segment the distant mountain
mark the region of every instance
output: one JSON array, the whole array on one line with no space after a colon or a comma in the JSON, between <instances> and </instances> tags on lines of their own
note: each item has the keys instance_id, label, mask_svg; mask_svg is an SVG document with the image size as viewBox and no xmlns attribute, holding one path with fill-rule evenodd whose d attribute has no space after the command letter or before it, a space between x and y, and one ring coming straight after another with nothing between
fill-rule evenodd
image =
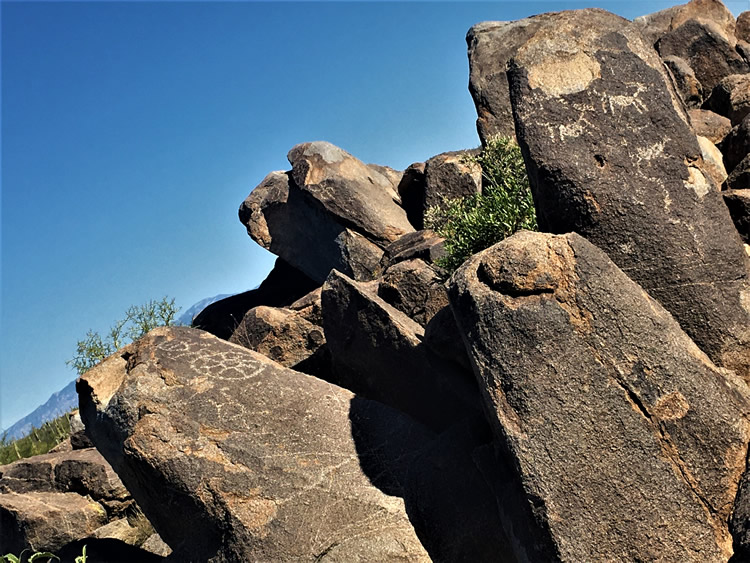
<instances>
[{"instance_id":1,"label":"distant mountain","mask_svg":"<svg viewBox=\"0 0 750 563\"><path fill-rule=\"evenodd\" d=\"M44 423L54 419L71 410L78 407L78 396L75 390L75 381L72 381L61 390L52 394L48 400L29 414L18 421L11 426L6 431L0 432L0 436L7 432L7 439L14 440L20 438L30 433L33 427L37 428L41 427Z\"/></svg>"},{"instance_id":2,"label":"distant mountain","mask_svg":"<svg viewBox=\"0 0 750 563\"><path fill-rule=\"evenodd\" d=\"M183 325L190 326L194 318L205 308L209 305L215 302L235 294L221 294L211 297L205 298L199 301L186 310L177 320L177 325Z\"/></svg>"}]
</instances>

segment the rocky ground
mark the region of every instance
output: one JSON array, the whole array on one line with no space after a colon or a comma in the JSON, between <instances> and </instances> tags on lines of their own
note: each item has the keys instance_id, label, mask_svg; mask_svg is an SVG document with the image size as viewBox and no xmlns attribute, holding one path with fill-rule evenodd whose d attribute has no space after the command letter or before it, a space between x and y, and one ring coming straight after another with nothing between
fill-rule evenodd
<instances>
[{"instance_id":1,"label":"rocky ground","mask_svg":"<svg viewBox=\"0 0 750 563\"><path fill-rule=\"evenodd\" d=\"M482 192L481 170L455 153L445 153L399 171L361 161L327 142L302 143L288 153L291 170L271 172L240 206L239 217L253 240L280 257L260 288L214 303L195 319L194 328L158 328L82 376L77 385L86 434L96 446L56 452L0 468L0 552L32 548L69 551L88 541L114 552L130 544L131 560L208 561L569 561L750 562L750 473L746 472L750 419L750 10L736 18L717 0L696 0L631 22L598 9L547 14L514 22L483 22L469 30L470 85L483 144L497 134L515 136L524 155L541 233L521 232L469 259L447 282L434 261L444 254L442 238L423 228L425 211L443 198ZM158 533L146 539L130 517L136 502Z\"/></svg>"}]
</instances>

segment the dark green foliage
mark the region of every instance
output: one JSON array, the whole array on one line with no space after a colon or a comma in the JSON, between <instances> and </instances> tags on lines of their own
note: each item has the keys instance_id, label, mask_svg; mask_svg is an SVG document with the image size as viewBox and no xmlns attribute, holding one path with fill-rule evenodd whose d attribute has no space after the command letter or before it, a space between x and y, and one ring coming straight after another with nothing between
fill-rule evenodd
<instances>
[{"instance_id":1,"label":"dark green foliage","mask_svg":"<svg viewBox=\"0 0 750 563\"><path fill-rule=\"evenodd\" d=\"M116 321L105 338L96 332L89 331L84 340L78 341L76 355L66 363L71 366L81 375L112 354L120 348L141 337L154 328L161 326L171 326L175 324L175 318L179 308L175 306L175 300L164 296L160 301L152 300L140 306L132 306L126 310L125 319Z\"/></svg>"},{"instance_id":2,"label":"dark green foliage","mask_svg":"<svg viewBox=\"0 0 750 563\"><path fill-rule=\"evenodd\" d=\"M5 437L0 438L0 465L8 464L16 460L46 453L68 437L70 433L70 414L68 413L43 424L40 429L35 428L26 436L14 441L7 441Z\"/></svg>"},{"instance_id":3,"label":"dark green foliage","mask_svg":"<svg viewBox=\"0 0 750 563\"><path fill-rule=\"evenodd\" d=\"M493 245L519 230L537 230L535 210L524 163L520 149L513 139L505 137L493 138L478 156L465 156L467 160L479 162L483 173L483 193L462 198L444 200L442 205L430 208L425 216L426 225L445 239L446 256L438 261L438 265L452 273L470 256Z\"/></svg>"}]
</instances>

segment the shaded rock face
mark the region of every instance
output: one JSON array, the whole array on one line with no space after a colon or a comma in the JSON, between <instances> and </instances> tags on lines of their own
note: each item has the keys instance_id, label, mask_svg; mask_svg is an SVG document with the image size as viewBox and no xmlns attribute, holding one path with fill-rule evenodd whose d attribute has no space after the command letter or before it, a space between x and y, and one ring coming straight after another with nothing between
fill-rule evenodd
<instances>
[{"instance_id":1,"label":"shaded rock face","mask_svg":"<svg viewBox=\"0 0 750 563\"><path fill-rule=\"evenodd\" d=\"M378 290L378 296L422 326L426 326L436 313L448 305L448 299L442 280L436 271L423 261L418 259L398 263L386 270L379 281Z\"/></svg>"},{"instance_id":2,"label":"shaded rock face","mask_svg":"<svg viewBox=\"0 0 750 563\"><path fill-rule=\"evenodd\" d=\"M349 228L312 197L297 186L291 178L291 173L272 172L259 184L242 204L239 211L240 221L246 225L249 235L262 246L280 257L320 285L332 269L338 269L358 279L372 279L382 254L381 248L361 234ZM309 233L316 233L312 238Z\"/></svg>"},{"instance_id":3,"label":"shaded rock face","mask_svg":"<svg viewBox=\"0 0 750 563\"><path fill-rule=\"evenodd\" d=\"M632 23L597 9L537 16L539 31L522 46L511 62L508 74L518 137L529 174L540 230L558 233L577 231L607 252L613 261L672 313L684 329L714 361L750 377L750 309L746 296L750 286L750 267L741 242L721 200L718 187L710 182L696 137L675 106L656 55L643 41Z\"/></svg>"},{"instance_id":4,"label":"shaded rock face","mask_svg":"<svg viewBox=\"0 0 750 563\"><path fill-rule=\"evenodd\" d=\"M738 40L742 40L746 42L750 42L750 11L744 11L737 16L735 34Z\"/></svg>"},{"instance_id":5,"label":"shaded rock face","mask_svg":"<svg viewBox=\"0 0 750 563\"><path fill-rule=\"evenodd\" d=\"M107 521L106 512L99 503L74 493L44 492L26 492L22 494L11 492L0 494L0 550L3 554L8 553L19 554L23 550L58 552L64 546L75 540L89 535Z\"/></svg>"},{"instance_id":6,"label":"shaded rock face","mask_svg":"<svg viewBox=\"0 0 750 563\"><path fill-rule=\"evenodd\" d=\"M726 188L734 190L750 189L750 154L748 154L733 170L731 174L728 177L726 183ZM741 229L738 227L741 236L745 237ZM735 222L735 226L737 226L736 219L733 214L733 219Z\"/></svg>"},{"instance_id":7,"label":"shaded rock face","mask_svg":"<svg viewBox=\"0 0 750 563\"><path fill-rule=\"evenodd\" d=\"M726 171L731 174L734 169L750 152L750 115L748 115L736 126L729 132L720 144L719 147L723 155Z\"/></svg>"},{"instance_id":8,"label":"shaded rock face","mask_svg":"<svg viewBox=\"0 0 750 563\"><path fill-rule=\"evenodd\" d=\"M317 284L306 275L290 265L282 259L277 259L273 269L257 289L252 290L226 298L211 304L198 314L193 321L193 327L209 332L223 339L229 339L247 311L254 307L262 305L276 307L283 307L289 305L317 287Z\"/></svg>"},{"instance_id":9,"label":"shaded rock face","mask_svg":"<svg viewBox=\"0 0 750 563\"><path fill-rule=\"evenodd\" d=\"M662 57L671 56L677 56L687 61L701 85L704 93L709 93L723 78L732 74L745 73L750 71L748 64L736 51L725 31L717 23L710 21L702 21L691 19L663 36L657 43L656 48Z\"/></svg>"},{"instance_id":10,"label":"shaded rock face","mask_svg":"<svg viewBox=\"0 0 750 563\"><path fill-rule=\"evenodd\" d=\"M522 491L521 502L507 502L501 508L519 558L532 561L618 560L623 561L726 561L733 551L727 523L743 469L750 430L750 396L744 383L729 371L717 369L663 308L615 266L604 253L576 234L560 236L522 232L469 259L452 277L449 288L451 304L469 349L499 450L513 462L515 483Z\"/></svg>"},{"instance_id":11,"label":"shaded rock face","mask_svg":"<svg viewBox=\"0 0 750 563\"><path fill-rule=\"evenodd\" d=\"M445 256L444 243L444 239L432 231L428 229L418 231L405 235L387 246L380 264L380 270L384 271L395 264L404 261L415 259L419 259L433 265L435 261Z\"/></svg>"},{"instance_id":12,"label":"shaded rock face","mask_svg":"<svg viewBox=\"0 0 750 563\"><path fill-rule=\"evenodd\" d=\"M317 379L284 368L255 353L191 328L159 328L90 371L78 381L82 417L94 442L112 464L178 560L225 561L251 560L270 561L314 560L325 561L430 561L406 517L403 499L385 494L370 482L387 483L394 468L377 465L384 459L403 459L405 454L431 438L431 434L396 412Z\"/></svg>"},{"instance_id":13,"label":"shaded rock face","mask_svg":"<svg viewBox=\"0 0 750 563\"><path fill-rule=\"evenodd\" d=\"M287 309L274 308L261 306L250 309L234 332L229 341L260 353L283 366L325 379L330 372L331 362L322 328L313 324L304 318L301 313Z\"/></svg>"},{"instance_id":14,"label":"shaded rock face","mask_svg":"<svg viewBox=\"0 0 750 563\"><path fill-rule=\"evenodd\" d=\"M703 90L701 84L695 76L693 71L684 59L674 56L668 56L663 59L665 64L669 69L675 81L675 85L678 92L685 103L690 108L696 108L700 107L703 99Z\"/></svg>"},{"instance_id":15,"label":"shaded rock face","mask_svg":"<svg viewBox=\"0 0 750 563\"><path fill-rule=\"evenodd\" d=\"M736 125L741 122L744 117L750 113L750 75L745 74L727 76L719 82L705 102L704 107L728 118L731 120L732 125Z\"/></svg>"},{"instance_id":16,"label":"shaded rock face","mask_svg":"<svg viewBox=\"0 0 750 563\"><path fill-rule=\"evenodd\" d=\"M350 279L334 270L323 287L322 299L325 336L334 361L336 383L364 397L379 401L406 413L434 430L444 430L462 419L475 416L480 410L475 384L470 375L437 359L423 343L424 330L419 324L378 297L375 288Z\"/></svg>"},{"instance_id":17,"label":"shaded rock face","mask_svg":"<svg viewBox=\"0 0 750 563\"><path fill-rule=\"evenodd\" d=\"M419 162L412 164L405 170L397 188L398 193L401 201L401 205L406 212L408 220L415 229L420 230L424 228L424 222L423 211L425 195L425 163Z\"/></svg>"},{"instance_id":18,"label":"shaded rock face","mask_svg":"<svg viewBox=\"0 0 750 563\"><path fill-rule=\"evenodd\" d=\"M723 193L724 199L737 229L744 242L750 245L750 189L739 189L735 190L728 190Z\"/></svg>"}]
</instances>

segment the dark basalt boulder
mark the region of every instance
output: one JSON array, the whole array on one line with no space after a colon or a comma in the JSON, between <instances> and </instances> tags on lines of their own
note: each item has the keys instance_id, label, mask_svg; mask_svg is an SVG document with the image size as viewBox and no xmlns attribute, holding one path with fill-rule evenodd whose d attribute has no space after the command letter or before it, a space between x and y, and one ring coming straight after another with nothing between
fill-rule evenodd
<instances>
[{"instance_id":1,"label":"dark basalt boulder","mask_svg":"<svg viewBox=\"0 0 750 563\"><path fill-rule=\"evenodd\" d=\"M436 431L441 431L466 418L474 417L480 411L475 382L470 374L439 359L423 344L424 330L418 323L377 296L377 282L362 284L333 271L324 285L322 294L323 322L327 343L334 361L335 383L367 398L386 404L403 412Z\"/></svg>"},{"instance_id":2,"label":"dark basalt boulder","mask_svg":"<svg viewBox=\"0 0 750 563\"><path fill-rule=\"evenodd\" d=\"M750 11L744 11L738 15L736 22L735 36L739 40L750 42Z\"/></svg>"},{"instance_id":3,"label":"dark basalt boulder","mask_svg":"<svg viewBox=\"0 0 750 563\"><path fill-rule=\"evenodd\" d=\"M606 252L614 262L672 313L683 328L716 363L734 369L750 379L750 307L743 296L750 290L750 263L721 197L718 186L712 182L696 138L672 94L658 58L630 22L601 10L582 10L535 17L539 31L526 42L511 61L508 73L517 134L529 174L540 230L556 233L578 232Z\"/></svg>"},{"instance_id":4,"label":"dark basalt boulder","mask_svg":"<svg viewBox=\"0 0 750 563\"><path fill-rule=\"evenodd\" d=\"M732 173L735 168L750 152L750 115L748 115L726 135L722 142L718 146L723 155L725 167L728 173Z\"/></svg>"},{"instance_id":5,"label":"dark basalt boulder","mask_svg":"<svg viewBox=\"0 0 750 563\"><path fill-rule=\"evenodd\" d=\"M444 239L429 229L425 229L408 234L401 237L397 240L385 247L384 254L380 266L380 271L385 271L390 267L400 262L409 260L418 259L430 264L434 264L436 260L445 256L444 243Z\"/></svg>"},{"instance_id":6,"label":"dark basalt boulder","mask_svg":"<svg viewBox=\"0 0 750 563\"><path fill-rule=\"evenodd\" d=\"M731 120L732 125L736 125L741 122L744 117L750 113L750 74L740 74L727 76L719 82L705 102L704 107L721 115L725 116Z\"/></svg>"},{"instance_id":7,"label":"dark basalt boulder","mask_svg":"<svg viewBox=\"0 0 750 563\"><path fill-rule=\"evenodd\" d=\"M676 88L682 99L688 108L699 108L703 100L703 90L701 84L696 77L693 71L684 59L676 56L668 56L663 59L665 64L669 69L674 79Z\"/></svg>"},{"instance_id":8,"label":"dark basalt boulder","mask_svg":"<svg viewBox=\"0 0 750 563\"><path fill-rule=\"evenodd\" d=\"M480 193L482 189L482 170L480 165L466 157L477 154L477 150L444 152L427 160L425 164L425 195L423 209L425 213L432 207L440 206L446 200L466 197Z\"/></svg>"},{"instance_id":9,"label":"dark basalt boulder","mask_svg":"<svg viewBox=\"0 0 750 563\"><path fill-rule=\"evenodd\" d=\"M425 172L425 163L420 162L412 164L405 170L397 188L402 207L406 212L408 220L415 229L420 230L424 228L424 219L425 181L424 170Z\"/></svg>"},{"instance_id":10,"label":"dark basalt boulder","mask_svg":"<svg viewBox=\"0 0 750 563\"><path fill-rule=\"evenodd\" d=\"M700 81L704 93L710 93L723 78L730 75L750 72L750 66L737 52L731 38L726 33L719 25L712 21L703 21L691 19L666 34L657 42L656 47L661 57L678 56L685 60L695 73L696 78Z\"/></svg>"},{"instance_id":11,"label":"dark basalt boulder","mask_svg":"<svg viewBox=\"0 0 750 563\"><path fill-rule=\"evenodd\" d=\"M118 473L165 542L174 550L174 561L430 561L407 517L402 499L398 497L397 462L432 438L432 434L406 417L387 407L353 396L350 392L309 376L285 368L252 351L187 327L159 328L106 360L77 381L82 417L94 442Z\"/></svg>"},{"instance_id":12,"label":"dark basalt boulder","mask_svg":"<svg viewBox=\"0 0 750 563\"><path fill-rule=\"evenodd\" d=\"M208 306L195 317L192 326L208 332L222 339L229 339L236 328L249 309L258 306L283 307L289 305L301 297L313 290L320 285L279 257L270 273L257 289L252 290L220 300Z\"/></svg>"},{"instance_id":13,"label":"dark basalt boulder","mask_svg":"<svg viewBox=\"0 0 750 563\"><path fill-rule=\"evenodd\" d=\"M419 259L413 259L404 262L400 262L387 269L379 281L377 293L383 300L411 318L424 328L436 313L448 305L447 293L443 284L443 280L438 272L425 262Z\"/></svg>"},{"instance_id":14,"label":"dark basalt boulder","mask_svg":"<svg viewBox=\"0 0 750 563\"><path fill-rule=\"evenodd\" d=\"M505 485L504 526L521 561L726 561L732 553L732 539L727 524L743 470L750 431L750 395L744 382L732 372L716 368L680 328L671 315L622 272L603 252L576 234L561 235L521 232L470 258L452 277L449 288L451 304L470 352L498 449L510 464L514 486Z\"/></svg>"},{"instance_id":15,"label":"dark basalt boulder","mask_svg":"<svg viewBox=\"0 0 750 563\"><path fill-rule=\"evenodd\" d=\"M691 109L688 112L691 123L696 135L705 137L715 144L720 143L732 128L730 120L725 117L708 110L700 109Z\"/></svg>"},{"instance_id":16,"label":"dark basalt boulder","mask_svg":"<svg viewBox=\"0 0 750 563\"><path fill-rule=\"evenodd\" d=\"M733 189L723 192L724 200L729 210L730 214L739 233L746 244L750 244L750 189ZM746 179L750 174L749 172L745 175Z\"/></svg>"}]
</instances>

